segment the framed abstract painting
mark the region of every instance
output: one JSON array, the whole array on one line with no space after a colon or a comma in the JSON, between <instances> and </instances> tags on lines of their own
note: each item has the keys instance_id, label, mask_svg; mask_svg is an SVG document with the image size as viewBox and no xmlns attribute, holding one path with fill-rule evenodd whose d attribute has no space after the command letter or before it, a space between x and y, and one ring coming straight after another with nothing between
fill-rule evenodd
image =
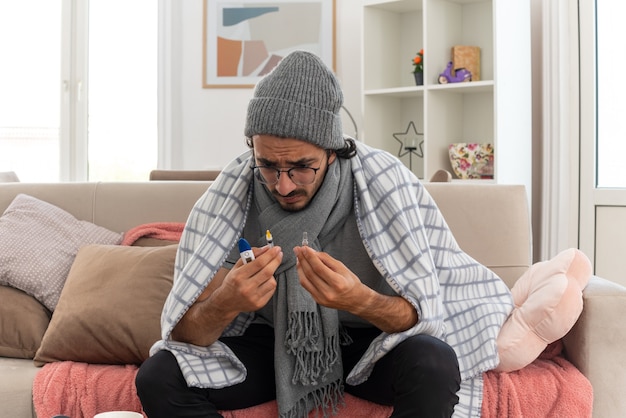
<instances>
[{"instance_id":1,"label":"framed abstract painting","mask_svg":"<svg viewBox=\"0 0 626 418\"><path fill-rule=\"evenodd\" d=\"M316 54L331 68L335 69L335 0L204 0L203 17L203 88L251 88L286 55L295 50L306 50Z\"/></svg>"}]
</instances>

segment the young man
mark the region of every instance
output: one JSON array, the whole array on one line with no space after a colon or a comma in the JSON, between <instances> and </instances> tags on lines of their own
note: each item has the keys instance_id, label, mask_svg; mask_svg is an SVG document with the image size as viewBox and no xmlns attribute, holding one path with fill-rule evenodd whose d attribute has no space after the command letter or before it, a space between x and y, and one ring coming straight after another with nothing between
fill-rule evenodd
<instances>
[{"instance_id":1,"label":"young man","mask_svg":"<svg viewBox=\"0 0 626 418\"><path fill-rule=\"evenodd\" d=\"M251 150L231 163L193 209L180 242L173 288L165 304L162 319L162 339L153 346L152 355L141 367L135 384L148 417L220 417L219 411L245 408L277 398L280 417L307 417L309 411L321 407L325 414L337 410L344 392L394 408L393 417L449 417L455 412L461 416L479 415L482 390L481 372L497 366L496 335L513 306L509 292L504 282L459 249L438 210L417 179L395 157L343 137L339 112L344 98L335 75L314 55L300 50L287 56L257 86L248 109L245 132ZM255 259L244 264L235 245L242 236L253 242ZM264 246L266 230L270 230L276 246ZM305 232L309 242L301 242Z\"/></svg>"}]
</instances>

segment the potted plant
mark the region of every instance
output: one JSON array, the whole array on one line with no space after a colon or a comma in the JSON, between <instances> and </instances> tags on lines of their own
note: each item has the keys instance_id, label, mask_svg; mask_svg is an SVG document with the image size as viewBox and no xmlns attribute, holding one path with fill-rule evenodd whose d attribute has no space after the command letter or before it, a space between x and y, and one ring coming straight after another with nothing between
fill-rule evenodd
<instances>
[{"instance_id":1,"label":"potted plant","mask_svg":"<svg viewBox=\"0 0 626 418\"><path fill-rule=\"evenodd\" d=\"M422 48L415 56L412 60L413 67L413 72L415 79L416 85L423 85L423 75L424 51Z\"/></svg>"}]
</instances>

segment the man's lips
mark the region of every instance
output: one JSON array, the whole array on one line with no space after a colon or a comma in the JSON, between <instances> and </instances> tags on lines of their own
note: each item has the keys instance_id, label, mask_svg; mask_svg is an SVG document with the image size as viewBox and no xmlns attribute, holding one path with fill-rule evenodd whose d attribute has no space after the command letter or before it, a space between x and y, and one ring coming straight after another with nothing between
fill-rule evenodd
<instances>
[{"instance_id":1,"label":"man's lips","mask_svg":"<svg viewBox=\"0 0 626 418\"><path fill-rule=\"evenodd\" d=\"M299 192L295 194L290 194L286 196L278 195L277 193L277 198L282 201L289 204L294 203L298 201L302 198L302 196Z\"/></svg>"}]
</instances>

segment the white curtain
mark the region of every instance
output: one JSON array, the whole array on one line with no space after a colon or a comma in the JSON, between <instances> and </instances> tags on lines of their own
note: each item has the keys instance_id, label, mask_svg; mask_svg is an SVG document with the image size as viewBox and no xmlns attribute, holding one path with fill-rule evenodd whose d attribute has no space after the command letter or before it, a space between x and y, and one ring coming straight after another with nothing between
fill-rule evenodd
<instances>
[{"instance_id":1,"label":"white curtain","mask_svg":"<svg viewBox=\"0 0 626 418\"><path fill-rule=\"evenodd\" d=\"M543 106L542 119L542 163L541 230L540 256L542 261L551 258L566 248L578 246L578 155L579 151L578 118L578 49L577 42L578 34L577 3L566 0L540 1L542 9L542 102Z\"/></svg>"}]
</instances>

